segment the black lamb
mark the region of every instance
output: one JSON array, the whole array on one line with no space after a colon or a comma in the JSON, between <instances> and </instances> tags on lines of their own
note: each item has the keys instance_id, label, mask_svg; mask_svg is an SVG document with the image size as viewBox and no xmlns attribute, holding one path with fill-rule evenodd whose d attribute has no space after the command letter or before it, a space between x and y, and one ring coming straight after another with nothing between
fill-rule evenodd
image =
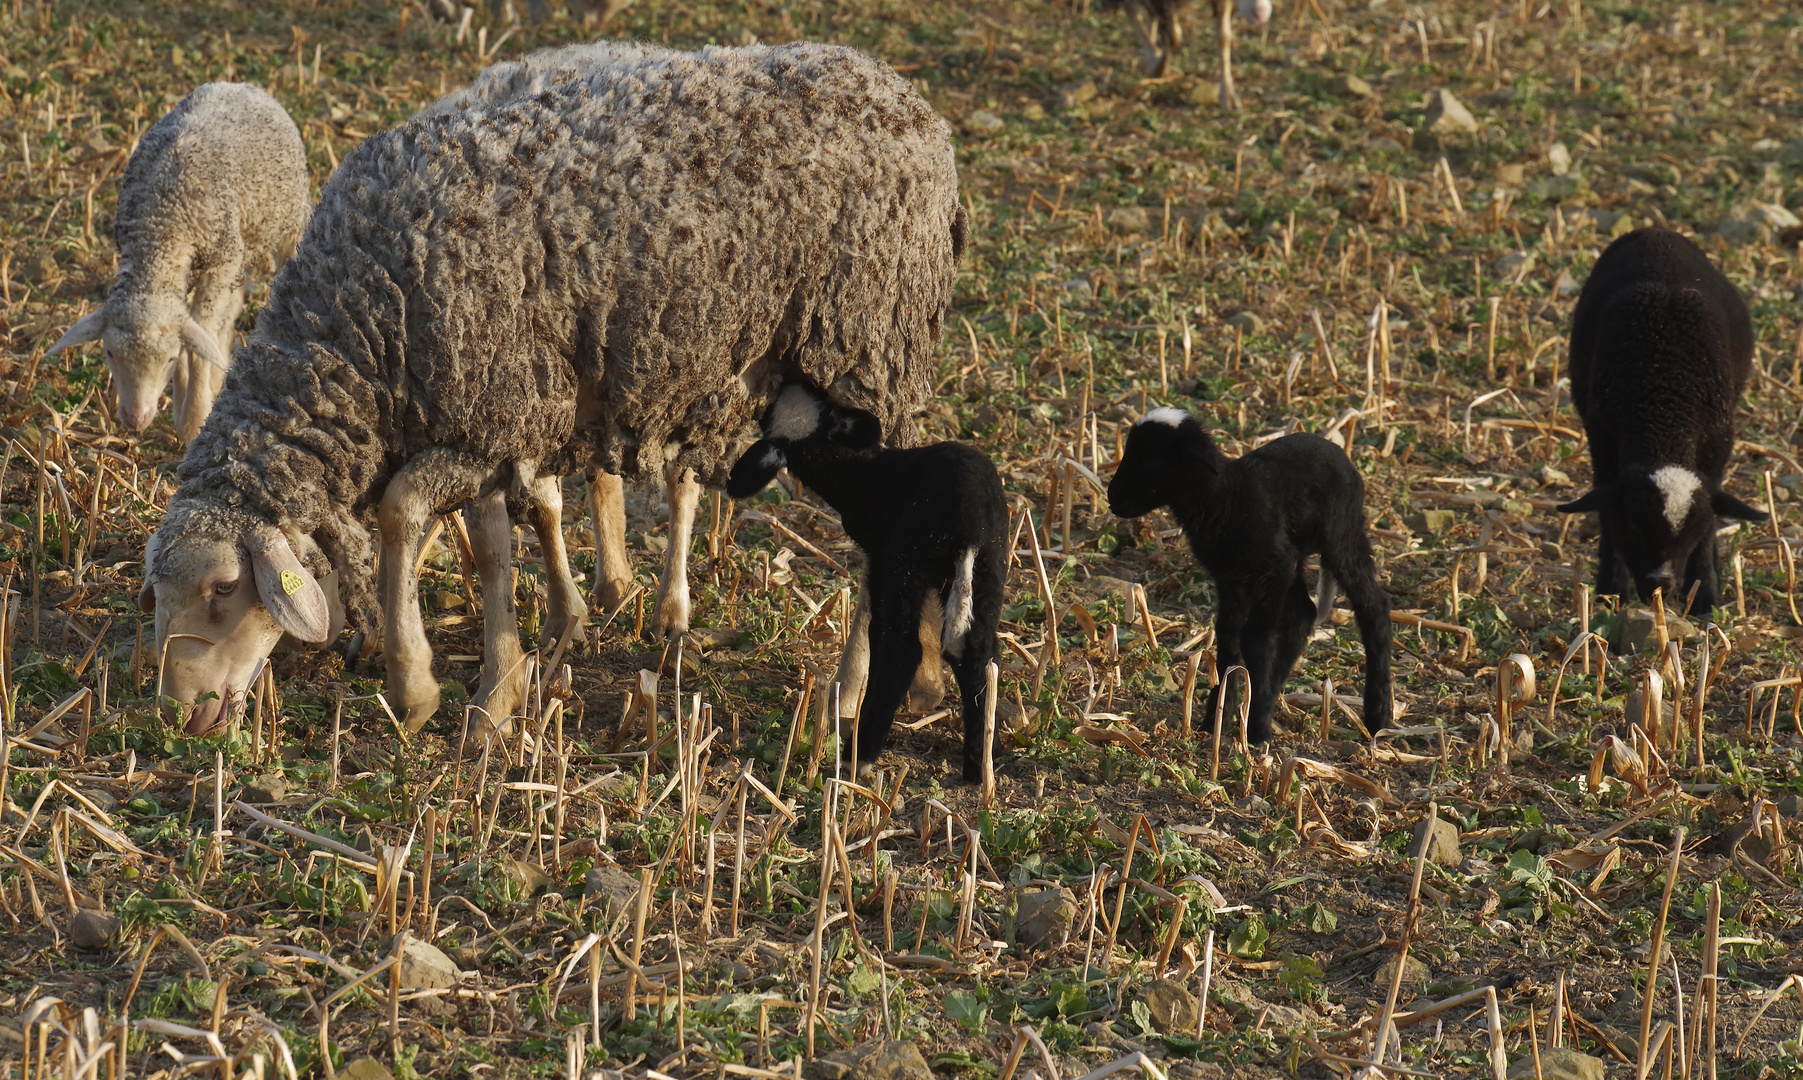
<instances>
[{"instance_id":1,"label":"black lamb","mask_svg":"<svg viewBox=\"0 0 1803 1080\"><path fill-rule=\"evenodd\" d=\"M1251 678L1249 739L1262 743L1271 737L1271 718L1284 681L1302 654L1313 625L1331 608L1336 583L1344 592L1357 622L1366 653L1364 723L1371 732L1387 726L1393 717L1389 599L1379 585L1364 518L1362 478L1341 450L1315 434L1285 436L1236 460L1227 460L1196 420L1178 408L1159 408L1148 413L1132 430L1107 494L1112 513L1130 519L1167 506L1181 526L1196 558L1215 581L1219 595L1216 628L1218 668L1243 665ZM1316 553L1322 560L1318 603L1311 603L1303 566ZM1209 697L1210 718L1226 683L1224 679Z\"/></svg>"},{"instance_id":2,"label":"black lamb","mask_svg":"<svg viewBox=\"0 0 1803 1080\"><path fill-rule=\"evenodd\" d=\"M859 605L840 679L844 700L852 702L869 678L858 723L858 766L861 772L877 760L922 658L921 620L941 612L941 648L961 691L964 728L962 775L969 782L982 778L986 666L997 657L997 632L1005 580L1007 509L1001 480L991 460L975 449L953 441L909 449L878 450L880 425L871 413L838 405L815 386L795 383L785 387L763 420L764 436L737 460L726 483L729 496L742 499L761 491L784 468L833 507L867 561Z\"/></svg>"},{"instance_id":3,"label":"black lamb","mask_svg":"<svg viewBox=\"0 0 1803 1080\"><path fill-rule=\"evenodd\" d=\"M1719 602L1719 569L1715 538L1718 516L1760 520L1766 515L1721 489L1733 446L1735 413L1749 372L1754 336L1748 310L1736 289L1695 244L1675 232L1649 228L1626 233L1603 252L1585 284L1574 315L1570 347L1571 395L1585 426L1595 473L1591 492L1557 508L1564 513L1598 512L1600 522L1597 594L1627 596L1630 581L1643 601L1661 588L1679 603L1695 585L1694 610L1707 612ZM1669 564L1682 560L1685 566L1682 590L1673 597Z\"/></svg>"}]
</instances>

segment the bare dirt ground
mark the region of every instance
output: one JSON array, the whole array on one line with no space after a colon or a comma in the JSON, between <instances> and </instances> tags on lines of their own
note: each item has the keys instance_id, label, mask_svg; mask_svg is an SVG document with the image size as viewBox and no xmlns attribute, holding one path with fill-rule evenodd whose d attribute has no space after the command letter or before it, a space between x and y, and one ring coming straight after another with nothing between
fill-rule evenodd
<instances>
[{"instance_id":1,"label":"bare dirt ground","mask_svg":"<svg viewBox=\"0 0 1803 1080\"><path fill-rule=\"evenodd\" d=\"M556 1075L569 1066L684 1077L793 1075L793 1062L886 1037L910 1041L944 1075L1074 1076L1137 1051L1168 1077L1345 1076L1369 1056L1405 940L1398 1061L1417 1076L1491 1075L1493 1037L1534 1076L1533 1046L1574 1045L1628 1076L1645 1032L1643 986L1679 1075L1803 1076L1798 990L1754 1014L1799 973L1800 670L1793 573L1803 361L1798 302L1803 186L1803 17L1783 3L1290 3L1238 41L1241 112L1219 110L1205 18L1173 75L1146 80L1124 19L1070 4L640 3L607 32L685 46L806 38L855 44L905 71L958 132L960 172L975 225L924 431L988 450L1034 532L1021 532L1005 618L1004 747L993 808L956 779L958 719L912 716L868 789L835 788L808 674L831 675L857 557L818 502L777 493L719 511L693 552L697 637L657 685L662 739L648 770L638 673L673 659L643 635L642 600L602 621L517 742L459 760L454 709L405 740L374 699L381 673L327 656L282 659L275 691L224 737L190 740L157 720L139 563L181 451L165 418L143 439L119 434L97 348L45 361L43 350L106 294L117 179L137 135L199 82L229 77L268 86L300 122L317 181L362 137L398 122L493 59L593 34L564 16L545 26L435 20L423 4L354 0L7 3L0 4L0 367L8 764L0 776L0 1077L25 1053L46 1075L327 1074L369 1055L400 1077ZM1594 528L1551 509L1588 489L1586 445L1559 381L1575 289L1612 235L1650 223L1696 235L1749 299L1760 343L1728 489L1775 512L1723 538L1726 607L1656 622L1600 603L1581 626L1573 586L1593 574ZM1291 429L1331 434L1360 468L1380 564L1397 611L1399 733L1372 742L1356 723L1364 651L1341 610L1292 676L1276 743L1249 753L1206 736L1213 593L1166 516L1122 522L1096 490L1133 419L1158 403L1190 408L1237 454ZM454 547L427 557L429 619L451 702L475 684L481 635ZM459 973L398 990L387 966L398 927L435 941ZM651 588L665 540L660 494L633 491L629 526L642 583ZM1422 869L1407 847L1431 811L1460 841ZM518 580L528 644L535 644L543 573L528 563ZM1521 683L1518 653L1535 676L1525 703L1500 703L1498 666ZM1579 657L1586 628L1636 650ZM1464 105L1430 131L1425 110L1442 89ZM586 520L566 522L582 570L594 566ZM1719 976L1699 1027L1699 976L1714 956ZM1644 705L1650 670L1676 717ZM1323 723L1323 682L1346 700Z\"/></svg>"}]
</instances>

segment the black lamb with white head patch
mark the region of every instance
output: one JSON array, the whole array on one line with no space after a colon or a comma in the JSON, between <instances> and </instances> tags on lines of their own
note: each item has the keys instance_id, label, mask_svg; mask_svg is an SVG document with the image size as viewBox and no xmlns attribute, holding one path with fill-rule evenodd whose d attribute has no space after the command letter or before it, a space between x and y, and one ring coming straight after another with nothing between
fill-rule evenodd
<instances>
[{"instance_id":1,"label":"black lamb with white head patch","mask_svg":"<svg viewBox=\"0 0 1803 1080\"><path fill-rule=\"evenodd\" d=\"M969 782L982 777L986 665L997 657L997 633L1005 580L1007 513L1002 483L992 462L976 449L952 441L911 449L877 450L881 427L870 413L837 405L818 388L798 383L786 386L763 420L765 437L749 448L734 465L726 486L730 496L743 499L765 488L783 467L832 506L868 561L841 680L846 701L854 700L868 678L859 720L857 753L860 770L877 760L922 658L920 631L923 618L942 612L941 647L960 687L965 731L961 774Z\"/></svg>"},{"instance_id":2,"label":"black lamb with white head patch","mask_svg":"<svg viewBox=\"0 0 1803 1080\"><path fill-rule=\"evenodd\" d=\"M1315 434L1290 434L1230 462L1193 417L1177 408L1150 411L1129 433L1125 452L1107 491L1112 513L1130 519L1167 506L1184 531L1195 556L1217 584L1217 668L1244 665L1251 680L1249 739L1262 743L1271 737L1271 718L1284 681L1301 656L1314 624L1331 608L1336 583L1343 590L1356 619L1366 653L1364 721L1369 731L1387 727L1393 717L1389 599L1378 583L1364 518L1362 478L1341 450ZM1322 566L1319 603L1311 603L1303 569L1306 558L1319 553ZM1212 717L1224 680L1210 696L1207 716Z\"/></svg>"},{"instance_id":3,"label":"black lamb with white head patch","mask_svg":"<svg viewBox=\"0 0 1803 1080\"><path fill-rule=\"evenodd\" d=\"M1649 228L1626 233L1604 251L1586 282L1575 311L1570 346L1571 395L1586 429L1594 469L1593 490L1558 509L1564 513L1597 512L1600 519L1597 594L1627 596L1630 583L1643 601L1665 586L1668 600L1680 603L1694 585L1694 610L1707 612L1719 603L1719 568L1715 537L1719 516L1761 520L1765 514L1721 490L1734 440L1734 417L1750 368L1754 336L1748 311L1738 292L1695 244L1675 232ZM1669 564L1684 563L1683 585L1674 597Z\"/></svg>"}]
</instances>

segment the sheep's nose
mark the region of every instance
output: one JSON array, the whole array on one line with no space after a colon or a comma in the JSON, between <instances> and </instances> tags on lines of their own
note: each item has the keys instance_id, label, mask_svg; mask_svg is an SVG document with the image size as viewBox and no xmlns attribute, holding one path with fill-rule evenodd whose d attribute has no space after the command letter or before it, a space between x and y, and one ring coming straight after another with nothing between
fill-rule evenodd
<instances>
[{"instance_id":1,"label":"sheep's nose","mask_svg":"<svg viewBox=\"0 0 1803 1080\"><path fill-rule=\"evenodd\" d=\"M123 426L129 431L142 431L150 426L156 415L156 408L154 404L128 404L121 402L119 409L119 417Z\"/></svg>"}]
</instances>

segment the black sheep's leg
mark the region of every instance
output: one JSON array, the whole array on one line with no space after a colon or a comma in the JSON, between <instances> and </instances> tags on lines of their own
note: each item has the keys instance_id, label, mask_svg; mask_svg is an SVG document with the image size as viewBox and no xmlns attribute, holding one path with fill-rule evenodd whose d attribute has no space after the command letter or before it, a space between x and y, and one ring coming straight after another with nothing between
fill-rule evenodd
<instances>
[{"instance_id":1,"label":"black sheep's leg","mask_svg":"<svg viewBox=\"0 0 1803 1080\"><path fill-rule=\"evenodd\" d=\"M1667 597L1668 610L1680 611L1692 585L1696 584L1696 596L1689 609L1694 613L1706 615L1720 602L1720 579L1718 547L1713 522L1711 528L1692 551L1687 562L1682 592L1676 597Z\"/></svg>"},{"instance_id":2,"label":"black sheep's leg","mask_svg":"<svg viewBox=\"0 0 1803 1080\"><path fill-rule=\"evenodd\" d=\"M1389 597L1377 581L1375 563L1362 524L1352 550L1323 555L1323 565L1327 566L1347 599L1358 625L1365 653L1364 723L1367 730L1374 732L1390 725L1394 712L1391 670L1392 654L1392 634Z\"/></svg>"},{"instance_id":3,"label":"black sheep's leg","mask_svg":"<svg viewBox=\"0 0 1803 1080\"><path fill-rule=\"evenodd\" d=\"M1251 687L1247 735L1251 743L1263 743L1271 738L1271 720L1283 680L1283 672L1278 670L1288 597L1288 588L1272 583L1272 587L1257 591L1240 640Z\"/></svg>"},{"instance_id":4,"label":"black sheep's leg","mask_svg":"<svg viewBox=\"0 0 1803 1080\"><path fill-rule=\"evenodd\" d=\"M1271 658L1272 674L1280 688L1304 653L1314 625L1315 605L1300 562L1298 562L1295 575L1280 607L1280 614L1274 652Z\"/></svg>"},{"instance_id":5,"label":"black sheep's leg","mask_svg":"<svg viewBox=\"0 0 1803 1080\"><path fill-rule=\"evenodd\" d=\"M857 766L860 771L877 760L886 744L895 715L905 698L923 655L919 637L920 613L928 586L908 575L890 576L873 564L869 577L871 604L869 676L858 722ZM849 755L850 747L842 744L840 751L842 757Z\"/></svg>"},{"instance_id":6,"label":"black sheep's leg","mask_svg":"<svg viewBox=\"0 0 1803 1080\"><path fill-rule=\"evenodd\" d=\"M1231 731L1235 722L1233 716L1237 701L1238 688L1226 673L1235 666L1245 667L1251 672L1242 648L1242 639L1252 605L1244 586L1236 582L1217 580L1218 605L1215 625L1217 682L1207 698L1203 722L1212 731L1217 709L1221 712L1223 734Z\"/></svg>"},{"instance_id":7,"label":"black sheep's leg","mask_svg":"<svg viewBox=\"0 0 1803 1080\"><path fill-rule=\"evenodd\" d=\"M1601 596L1614 595L1627 602L1637 595L1624 562L1617 551L1609 513L1599 514L1598 562L1596 585L1596 595Z\"/></svg>"},{"instance_id":8,"label":"black sheep's leg","mask_svg":"<svg viewBox=\"0 0 1803 1080\"><path fill-rule=\"evenodd\" d=\"M996 632L1004 597L1005 558L999 546L973 562L968 622L963 621L956 607L956 588L947 602L941 638L944 658L951 666L961 695L964 729L962 776L966 782L980 782L984 747L988 664L997 659L999 650ZM962 622L962 633L957 633Z\"/></svg>"}]
</instances>

